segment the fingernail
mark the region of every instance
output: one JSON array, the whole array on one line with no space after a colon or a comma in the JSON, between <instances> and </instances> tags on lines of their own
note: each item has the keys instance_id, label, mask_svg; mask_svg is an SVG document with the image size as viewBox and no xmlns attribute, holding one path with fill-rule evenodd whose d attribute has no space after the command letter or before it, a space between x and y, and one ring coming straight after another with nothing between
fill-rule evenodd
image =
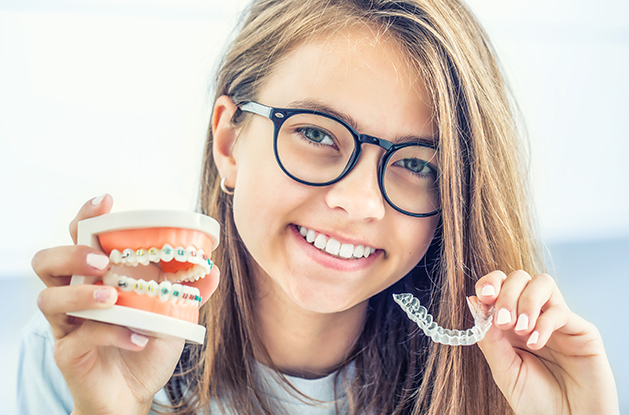
<instances>
[{"instance_id":1,"label":"fingernail","mask_svg":"<svg viewBox=\"0 0 629 415\"><path fill-rule=\"evenodd\" d=\"M94 292L94 297L98 302L105 303L112 297L113 292L113 288L100 288L95 291Z\"/></svg>"},{"instance_id":2,"label":"fingernail","mask_svg":"<svg viewBox=\"0 0 629 415\"><path fill-rule=\"evenodd\" d=\"M107 194L103 194L99 196L92 199L91 204L95 206L101 205L100 204L103 200L106 195Z\"/></svg>"},{"instance_id":3,"label":"fingernail","mask_svg":"<svg viewBox=\"0 0 629 415\"><path fill-rule=\"evenodd\" d=\"M109 258L106 256L101 254L91 253L86 256L86 261L90 266L99 270L104 270L109 264Z\"/></svg>"},{"instance_id":4,"label":"fingernail","mask_svg":"<svg viewBox=\"0 0 629 415\"><path fill-rule=\"evenodd\" d=\"M521 314L518 318L517 323L515 329L517 331L521 331L526 330L528 329L529 319L527 315L525 314Z\"/></svg>"},{"instance_id":5,"label":"fingernail","mask_svg":"<svg viewBox=\"0 0 629 415\"><path fill-rule=\"evenodd\" d=\"M482 288L481 293L481 295L484 296L493 296L497 293L492 285L486 285Z\"/></svg>"},{"instance_id":6,"label":"fingernail","mask_svg":"<svg viewBox=\"0 0 629 415\"><path fill-rule=\"evenodd\" d=\"M142 347L146 346L149 340L148 337L141 335L137 333L133 333L131 336L131 341L136 345Z\"/></svg>"},{"instance_id":7,"label":"fingernail","mask_svg":"<svg viewBox=\"0 0 629 415\"><path fill-rule=\"evenodd\" d=\"M510 311L504 308L503 308L499 310L497 317L496 324L499 325L507 324L511 322L511 316Z\"/></svg>"},{"instance_id":8,"label":"fingernail","mask_svg":"<svg viewBox=\"0 0 629 415\"><path fill-rule=\"evenodd\" d=\"M529 338L528 342L527 340L527 345L530 346L535 345L539 340L539 338L540 336L538 331L534 331Z\"/></svg>"}]
</instances>

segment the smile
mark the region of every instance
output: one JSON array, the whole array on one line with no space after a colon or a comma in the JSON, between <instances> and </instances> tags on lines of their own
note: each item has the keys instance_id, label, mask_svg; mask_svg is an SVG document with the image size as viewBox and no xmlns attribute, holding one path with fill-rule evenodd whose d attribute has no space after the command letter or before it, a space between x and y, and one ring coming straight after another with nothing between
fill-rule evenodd
<instances>
[{"instance_id":1,"label":"smile","mask_svg":"<svg viewBox=\"0 0 629 415\"><path fill-rule=\"evenodd\" d=\"M304 237L306 241L320 250L325 252L333 256L345 259L352 259L367 258L376 251L376 249L365 245L357 245L346 243L341 244L339 241L320 233L318 233L311 229L306 228L302 226L298 226L299 233Z\"/></svg>"}]
</instances>

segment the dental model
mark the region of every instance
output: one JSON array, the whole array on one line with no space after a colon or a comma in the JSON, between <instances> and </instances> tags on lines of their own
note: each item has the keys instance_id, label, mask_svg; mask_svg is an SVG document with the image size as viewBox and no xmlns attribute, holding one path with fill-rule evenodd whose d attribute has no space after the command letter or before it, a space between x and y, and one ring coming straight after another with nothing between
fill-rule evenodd
<instances>
[{"instance_id":1,"label":"dental model","mask_svg":"<svg viewBox=\"0 0 629 415\"><path fill-rule=\"evenodd\" d=\"M452 330L443 328L436 323L425 307L420 304L420 301L411 294L406 293L404 294L393 294L394 299L406 313L409 319L415 322L423 332L435 342L447 345L472 345L482 340L491 326L494 312L494 308L485 306L482 302L478 301L475 312L474 320L475 324L472 328L464 331L460 330Z\"/></svg>"},{"instance_id":2,"label":"dental model","mask_svg":"<svg viewBox=\"0 0 629 415\"><path fill-rule=\"evenodd\" d=\"M214 219L199 213L171 211L131 211L108 214L80 221L78 225L78 244L85 245L101 250L110 257L110 267L101 278L76 275L72 277L71 284L102 284L115 287L118 292L118 300L112 308L97 310L85 310L68 314L73 316L125 326L133 330L155 336L170 335L200 344L204 342L206 328L198 324L199 308L210 296L216 281L207 277L214 265L208 254L218 246L220 226Z\"/></svg>"}]
</instances>

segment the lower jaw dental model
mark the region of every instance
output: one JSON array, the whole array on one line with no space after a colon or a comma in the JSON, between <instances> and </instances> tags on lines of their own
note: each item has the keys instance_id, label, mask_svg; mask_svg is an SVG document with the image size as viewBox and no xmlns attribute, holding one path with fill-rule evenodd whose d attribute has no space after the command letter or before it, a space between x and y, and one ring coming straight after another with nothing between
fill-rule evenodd
<instances>
[{"instance_id":1,"label":"lower jaw dental model","mask_svg":"<svg viewBox=\"0 0 629 415\"><path fill-rule=\"evenodd\" d=\"M411 294L406 293L404 294L393 294L394 300L406 313L409 319L415 322L424 333L435 342L447 345L472 345L482 340L492 324L492 319L494 312L494 307L488 307L479 301L475 309L474 324L472 328L465 330L456 330L446 329L438 325L434 320L425 307L420 304L420 301Z\"/></svg>"},{"instance_id":2,"label":"lower jaw dental model","mask_svg":"<svg viewBox=\"0 0 629 415\"><path fill-rule=\"evenodd\" d=\"M102 250L110 259L110 267L101 278L76 275L72 277L71 284L102 284L116 287L119 299L111 309L85 310L68 314L74 316L128 327L133 330L153 336L170 335L200 344L204 343L206 328L198 324L200 306L208 299L216 284L215 279L205 278L212 271L213 263L209 256L219 243L220 226L214 219L198 213L174 211L130 211L104 215L80 221L78 225L78 244Z\"/></svg>"}]
</instances>

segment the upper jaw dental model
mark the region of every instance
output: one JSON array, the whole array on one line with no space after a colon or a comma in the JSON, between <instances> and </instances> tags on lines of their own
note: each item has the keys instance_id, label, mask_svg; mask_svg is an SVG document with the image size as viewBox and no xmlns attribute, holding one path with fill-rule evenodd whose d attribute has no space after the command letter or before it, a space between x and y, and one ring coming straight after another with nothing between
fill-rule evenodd
<instances>
[{"instance_id":1,"label":"upper jaw dental model","mask_svg":"<svg viewBox=\"0 0 629 415\"><path fill-rule=\"evenodd\" d=\"M205 336L205 327L198 325L199 307L208 299L216 284L214 279L205 277L210 273L214 265L209 256L219 243L220 226L213 218L197 213L173 211L132 211L108 214L80 221L78 225L78 244L90 246L101 250L110 257L110 266L102 278L74 275L70 284L102 284L115 287L118 292L118 300L112 308L99 310L83 310L69 315L120 325L151 335L171 335L196 343L203 344Z\"/></svg>"},{"instance_id":2,"label":"upper jaw dental model","mask_svg":"<svg viewBox=\"0 0 629 415\"><path fill-rule=\"evenodd\" d=\"M420 304L420 301L411 294L406 293L404 294L393 294L394 301L405 311L409 319L415 322L422 331L435 342L447 345L472 345L482 340L492 324L492 319L494 312L494 308L486 306L482 302L478 301L475 310L474 320L475 324L472 328L465 330L456 330L446 329L438 325L434 320L425 307Z\"/></svg>"}]
</instances>

